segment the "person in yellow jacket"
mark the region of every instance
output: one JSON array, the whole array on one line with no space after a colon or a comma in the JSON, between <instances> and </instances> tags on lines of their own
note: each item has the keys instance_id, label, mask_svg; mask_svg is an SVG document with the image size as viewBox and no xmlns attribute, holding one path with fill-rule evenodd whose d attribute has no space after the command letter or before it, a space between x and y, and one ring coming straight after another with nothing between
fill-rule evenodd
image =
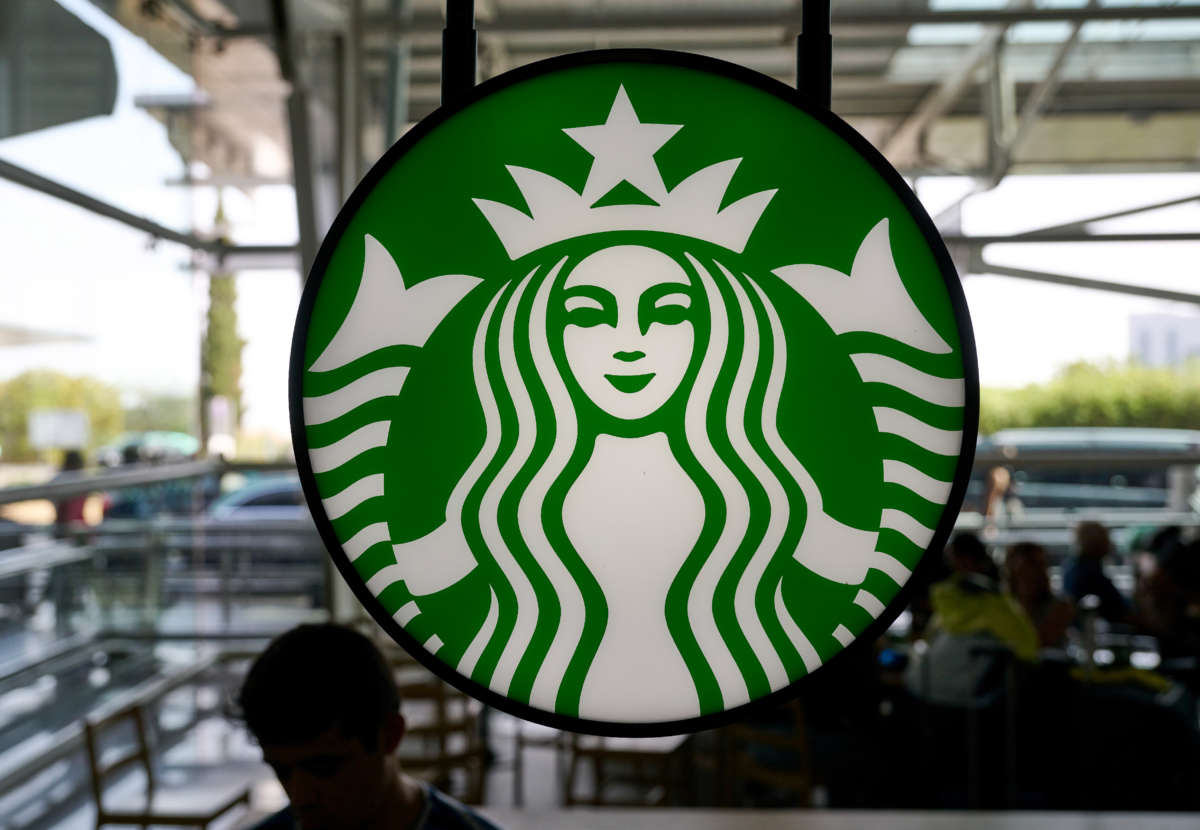
<instances>
[{"instance_id":1,"label":"person in yellow jacket","mask_svg":"<svg viewBox=\"0 0 1200 830\"><path fill-rule=\"evenodd\" d=\"M997 670L1009 654L1023 661L1036 661L1038 648L1037 630L1020 604L1010 595L1001 590L997 569L980 540L971 533L959 533L948 546L945 554L952 570L950 578L932 587L930 593L933 615L927 635L928 645L910 664L906 676L906 684L912 693L931 702L947 705L969 705L978 703L995 691L998 680Z\"/></svg>"}]
</instances>

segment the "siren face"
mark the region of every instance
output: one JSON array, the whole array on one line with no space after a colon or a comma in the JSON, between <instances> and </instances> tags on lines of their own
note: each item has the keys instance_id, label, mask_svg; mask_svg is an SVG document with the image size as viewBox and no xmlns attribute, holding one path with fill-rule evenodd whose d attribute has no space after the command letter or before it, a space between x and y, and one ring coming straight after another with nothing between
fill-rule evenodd
<instances>
[{"instance_id":1,"label":"siren face","mask_svg":"<svg viewBox=\"0 0 1200 830\"><path fill-rule=\"evenodd\" d=\"M440 111L408 132L369 173L336 220L304 289L292 353L293 440L307 503L341 574L379 625L431 670L487 704L562 729L603 734L672 735L717 726L751 704L769 704L861 637L874 637L905 604L904 589L923 557L939 555L969 478L976 431L978 388L970 328L959 280L932 223L897 173L858 135L828 112L809 112L799 94L753 72L695 56L623 51L579 54L523 68L481 85L459 109Z\"/></svg>"},{"instance_id":2,"label":"siren face","mask_svg":"<svg viewBox=\"0 0 1200 830\"><path fill-rule=\"evenodd\" d=\"M688 276L677 262L659 251L640 246L620 246L602 250L585 258L566 278L563 307L567 314L563 342L568 368L585 395L605 413L622 420L637 420L653 414L677 391L692 359L696 335L691 320L692 292Z\"/></svg>"}]
</instances>

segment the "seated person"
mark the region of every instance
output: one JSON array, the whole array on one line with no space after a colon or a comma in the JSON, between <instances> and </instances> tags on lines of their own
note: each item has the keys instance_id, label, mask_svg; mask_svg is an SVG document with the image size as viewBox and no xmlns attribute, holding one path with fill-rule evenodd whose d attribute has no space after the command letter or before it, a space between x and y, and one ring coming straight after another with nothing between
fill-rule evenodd
<instances>
[{"instance_id":1,"label":"seated person","mask_svg":"<svg viewBox=\"0 0 1200 830\"><path fill-rule=\"evenodd\" d=\"M1076 529L1076 554L1063 573L1063 588L1065 593L1077 603L1086 596L1095 595L1100 601L1097 613L1110 623L1125 623L1129 616L1129 606L1103 570L1103 561L1111 552L1111 543L1107 529L1098 522L1084 521Z\"/></svg>"},{"instance_id":2,"label":"seated person","mask_svg":"<svg viewBox=\"0 0 1200 830\"><path fill-rule=\"evenodd\" d=\"M1027 661L1036 660L1038 644L1037 632L1025 611L1013 598L1000 590L997 568L978 537L970 533L958 533L946 548L946 559L952 570L950 578L933 586L930 592L933 614L928 633L928 648L910 663L905 676L906 687L917 697L942 705L963 706L980 702L998 689L1005 657L1010 654Z\"/></svg>"},{"instance_id":3,"label":"seated person","mask_svg":"<svg viewBox=\"0 0 1200 830\"><path fill-rule=\"evenodd\" d=\"M1155 547L1148 570L1140 581L1136 595L1137 603L1136 619L1142 630L1157 637L1161 656L1167 660L1182 658L1200 658L1200 541L1183 542L1179 536Z\"/></svg>"},{"instance_id":4,"label":"seated person","mask_svg":"<svg viewBox=\"0 0 1200 830\"><path fill-rule=\"evenodd\" d=\"M290 799L290 806L255 826L261 830L486 830L498 830L491 822L427 784L415 780L402 772L395 752L406 730L396 685L388 663L368 638L351 629L333 624L306 624L288 631L273 641L251 666L238 699L246 723Z\"/></svg>"},{"instance_id":5,"label":"seated person","mask_svg":"<svg viewBox=\"0 0 1200 830\"><path fill-rule=\"evenodd\" d=\"M1065 648L1067 639L1067 630L1076 615L1073 604L1053 593L1049 581L1046 549L1040 545L1030 542L1019 542L1009 547L1006 557L1006 571L1008 590L1026 612L1037 630L1039 647Z\"/></svg>"}]
</instances>

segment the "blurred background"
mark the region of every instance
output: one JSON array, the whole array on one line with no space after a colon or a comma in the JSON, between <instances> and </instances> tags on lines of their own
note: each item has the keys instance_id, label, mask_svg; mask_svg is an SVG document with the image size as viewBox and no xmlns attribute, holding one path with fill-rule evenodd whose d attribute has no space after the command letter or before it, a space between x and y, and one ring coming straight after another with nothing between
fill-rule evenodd
<instances>
[{"instance_id":1,"label":"blurred background","mask_svg":"<svg viewBox=\"0 0 1200 830\"><path fill-rule=\"evenodd\" d=\"M888 156L936 220L957 265L974 323L983 393L977 462L951 550L921 578L913 602L880 641L857 646L806 683L801 700L752 721L686 738L607 740L568 735L486 711L393 653L416 727L404 747L409 768L465 799L499 809L618 803L649 807L944 808L1191 811L1200 807L1200 493L1200 291L1200 1L1180 0L849 0L833 3L833 110ZM384 149L439 105L444 4L427 0L6 0L0 4L0 640L0 829L93 826L100 795L143 785L144 773L98 777L103 753L137 740L125 723L89 751L93 726L137 710L155 727L154 767L196 793L216 792L210 773L254 784L252 810L224 817L233 827L283 798L227 704L250 655L298 621L362 615L330 566L303 502L290 447L286 384L291 330L305 273L341 202ZM793 84L802 4L788 0L478 0L479 79L568 51L614 47L670 48L720 57Z\"/></svg>"}]
</instances>

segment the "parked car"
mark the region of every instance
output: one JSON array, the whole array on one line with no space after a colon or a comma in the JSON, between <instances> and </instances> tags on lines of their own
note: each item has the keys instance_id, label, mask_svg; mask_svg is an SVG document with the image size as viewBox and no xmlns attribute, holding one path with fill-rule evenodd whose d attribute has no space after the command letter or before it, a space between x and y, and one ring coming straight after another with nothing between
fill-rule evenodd
<instances>
[{"instance_id":1,"label":"parked car","mask_svg":"<svg viewBox=\"0 0 1200 830\"><path fill-rule=\"evenodd\" d=\"M311 519L298 477L293 474L269 474L256 478L213 500L202 523L168 537L169 545L182 555L177 582L182 594L193 589L196 569L207 569L210 574L222 574L229 590L238 595L283 595L308 597L315 608L324 602L326 553ZM191 577L183 572L191 568Z\"/></svg>"},{"instance_id":2,"label":"parked car","mask_svg":"<svg viewBox=\"0 0 1200 830\"><path fill-rule=\"evenodd\" d=\"M234 520L304 519L310 516L298 476L283 475L268 477L251 482L238 489L218 497L209 507L208 513L213 519Z\"/></svg>"}]
</instances>

